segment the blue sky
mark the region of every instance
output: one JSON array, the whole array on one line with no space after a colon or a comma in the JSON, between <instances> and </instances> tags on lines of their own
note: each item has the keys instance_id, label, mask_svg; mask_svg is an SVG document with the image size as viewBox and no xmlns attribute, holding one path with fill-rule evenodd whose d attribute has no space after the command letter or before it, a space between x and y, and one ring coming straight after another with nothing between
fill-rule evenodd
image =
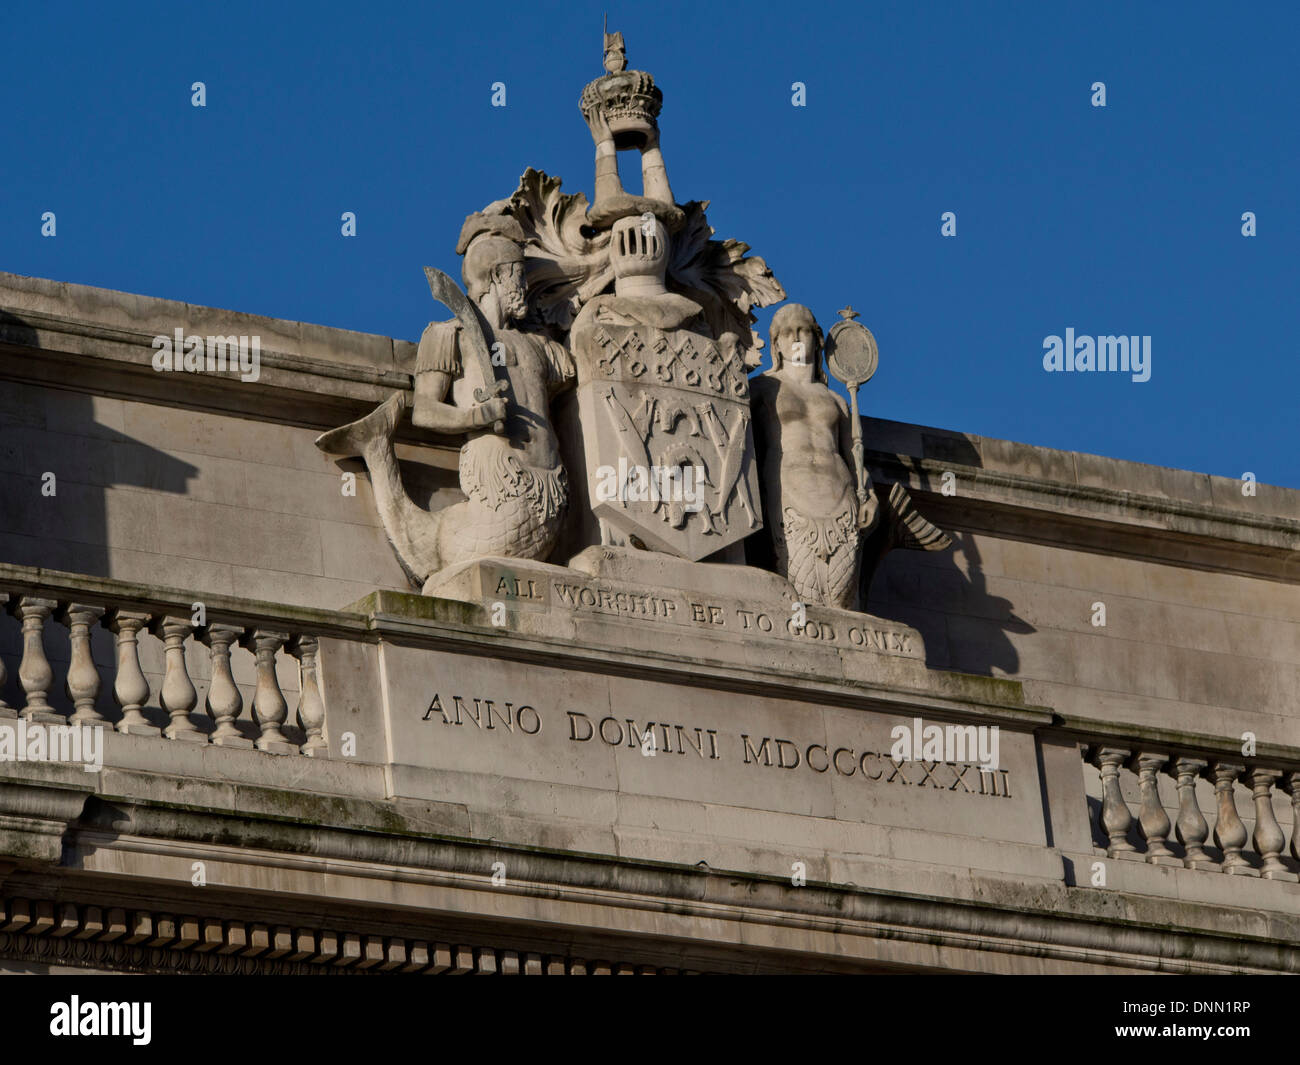
<instances>
[{"instance_id":1,"label":"blue sky","mask_svg":"<svg viewBox=\"0 0 1300 1065\"><path fill-rule=\"evenodd\" d=\"M661 140L677 199L708 199L717 236L742 238L767 260L793 299L809 304L827 327L850 301L879 340L881 369L860 396L866 414L1233 477L1249 469L1262 481L1300 488L1300 349L1300 6L1148 3L784 4L758 3L305 4L12 4L0 20L8 47L0 72L7 121L0 179L0 269L411 339L436 315L420 268L427 263L459 275L453 246L464 215L510 193L526 165L564 177L566 191L592 190L592 142L576 106L583 84L600 73L601 12L626 36L631 66L652 72L665 93ZM1080 335L1151 335L1152 379L1043 372L1043 339L1071 327ZM41 212L57 212L57 237L40 236ZM341 212L356 211L358 236L340 236ZM190 106L191 82L206 82L207 108ZM957 237L940 236L942 212L957 213ZM1242 212L1256 212L1258 236L1241 236ZM507 84L507 107L491 107L491 84ZM1091 107L1092 82L1106 83L1107 107ZM792 82L807 84L807 107L791 106Z\"/></svg>"}]
</instances>

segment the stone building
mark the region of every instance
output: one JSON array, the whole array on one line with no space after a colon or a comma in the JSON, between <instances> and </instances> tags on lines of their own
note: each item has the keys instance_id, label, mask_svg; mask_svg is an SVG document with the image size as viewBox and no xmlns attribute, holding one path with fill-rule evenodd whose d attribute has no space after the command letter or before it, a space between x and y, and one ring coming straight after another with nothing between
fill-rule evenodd
<instances>
[{"instance_id":1,"label":"stone building","mask_svg":"<svg viewBox=\"0 0 1300 1065\"><path fill-rule=\"evenodd\" d=\"M675 203L657 141L657 86L625 63L621 37L609 35L605 74L582 95L596 147L595 201L560 195L556 181L529 170L515 196L471 216L461 234L467 295L430 279L459 322L431 327L421 344L0 273L0 968L10 971L561 973L973 971L1021 973L1280 972L1300 969L1300 865L1293 823L1299 802L1300 492L1195 474L851 415L825 388L820 327L792 313L772 348L785 362L761 376L749 308L786 297L764 262L706 232L701 205ZM602 469L639 456L657 470L706 470L704 501L601 496ZM213 339L256 338L256 374L212 367ZM833 374L871 347L848 318L825 341ZM558 251L538 230L556 211L591 223ZM828 433L835 460L809 473L791 442ZM616 152L641 155L643 195L621 190ZM709 270L736 270L747 300L725 298Z\"/></svg>"}]
</instances>

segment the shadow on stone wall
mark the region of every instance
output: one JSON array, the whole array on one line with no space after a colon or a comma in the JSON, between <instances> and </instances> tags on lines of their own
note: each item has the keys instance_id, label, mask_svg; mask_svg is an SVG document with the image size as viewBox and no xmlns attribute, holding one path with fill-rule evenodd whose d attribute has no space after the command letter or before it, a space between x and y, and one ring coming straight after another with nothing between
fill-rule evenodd
<instances>
[{"instance_id":1,"label":"shadow on stone wall","mask_svg":"<svg viewBox=\"0 0 1300 1065\"><path fill-rule=\"evenodd\" d=\"M926 647L926 663L929 668L953 670L972 674L1016 676L1020 668L1020 656L1009 634L1026 635L1037 630L1016 613L1010 599L989 594L976 535L952 532L953 546L942 552L894 550L886 556L874 578L865 609L872 614L913 626L921 631ZM964 569L955 561L958 553L966 560Z\"/></svg>"},{"instance_id":2,"label":"shadow on stone wall","mask_svg":"<svg viewBox=\"0 0 1300 1065\"><path fill-rule=\"evenodd\" d=\"M10 381L0 388L0 562L113 578L110 548L130 551L133 522L128 493L116 496L111 524L107 496L110 487L130 487L187 495L189 481L199 473L198 468L97 421L93 397L89 393ZM13 313L0 311L0 361L41 359L39 338L34 328ZM0 648L9 676L1 697L11 705L24 705L16 677L21 650L20 631L14 618L0 619ZM71 707L63 691L68 655L67 631L52 624L45 631L46 652L56 673L50 702L68 711ZM112 636L97 626L92 631L94 659L103 666L112 662ZM107 692L101 692L101 703L112 706Z\"/></svg>"},{"instance_id":3,"label":"shadow on stone wall","mask_svg":"<svg viewBox=\"0 0 1300 1065\"><path fill-rule=\"evenodd\" d=\"M975 442L966 434L932 429L919 432L909 424L863 416L868 469L876 484L910 483L918 511L948 532L954 545L941 553L894 548L885 555L874 574L864 610L871 614L913 626L920 631L925 642L927 667L984 675L1017 675L1021 666L1020 655L1009 636L1033 633L1035 628L1015 613L1012 601L989 593L977 536L951 529L937 505L943 498L942 474L918 462L949 464L966 469L983 469L983 458Z\"/></svg>"},{"instance_id":4,"label":"shadow on stone wall","mask_svg":"<svg viewBox=\"0 0 1300 1065\"><path fill-rule=\"evenodd\" d=\"M420 509L433 513L453 504L464 501L466 497L459 487L459 475L457 470L438 467L416 459L399 447L398 471L403 489L411 502ZM360 481L367 480L373 482L365 461L358 457L333 458L334 466L341 472L352 472ZM422 578L410 572L393 546L392 539L385 529L385 537L406 578L409 590L420 592L424 582Z\"/></svg>"}]
</instances>

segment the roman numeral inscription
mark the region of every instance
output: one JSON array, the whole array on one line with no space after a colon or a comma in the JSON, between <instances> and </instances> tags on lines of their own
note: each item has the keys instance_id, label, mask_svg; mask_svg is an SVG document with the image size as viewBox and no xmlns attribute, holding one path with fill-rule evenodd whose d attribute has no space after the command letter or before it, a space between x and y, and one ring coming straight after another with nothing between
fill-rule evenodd
<instances>
[{"instance_id":1,"label":"roman numeral inscription","mask_svg":"<svg viewBox=\"0 0 1300 1065\"><path fill-rule=\"evenodd\" d=\"M537 708L526 702L436 691L420 720L433 725L495 735L501 743L508 736L557 738L593 751L625 748L629 755L683 760L712 769L715 763L740 764L744 772L765 773L785 771L855 777L866 783L921 788L976 798L1012 798L1010 769L985 769L973 762L898 760L885 752L829 742L805 744L779 736L754 736L686 723L648 720L617 714L591 714L573 709ZM889 721L882 719L879 725L887 730Z\"/></svg>"},{"instance_id":2,"label":"roman numeral inscription","mask_svg":"<svg viewBox=\"0 0 1300 1065\"><path fill-rule=\"evenodd\" d=\"M834 772L844 777L860 776L863 780L933 788L967 794L1011 798L1009 770L1004 769L984 769L974 763L894 760L889 754L872 751L857 752L854 748L812 744L804 748L787 739L764 737L755 745L748 735L741 734L745 764L786 769L806 768L817 773Z\"/></svg>"}]
</instances>

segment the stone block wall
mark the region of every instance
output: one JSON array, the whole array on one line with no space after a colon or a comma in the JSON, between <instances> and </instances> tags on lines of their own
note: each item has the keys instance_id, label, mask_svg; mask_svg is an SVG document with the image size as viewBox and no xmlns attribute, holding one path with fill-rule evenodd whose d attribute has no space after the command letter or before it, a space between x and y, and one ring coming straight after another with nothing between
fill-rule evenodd
<instances>
[{"instance_id":1,"label":"stone block wall","mask_svg":"<svg viewBox=\"0 0 1300 1065\"><path fill-rule=\"evenodd\" d=\"M0 274L0 558L8 562L315 608L340 609L377 588L410 588L379 523L362 463L330 459L312 445L316 434L370 408L393 387L408 384L413 345L401 341ZM869 610L920 629L931 668L1023 679L1027 698L1072 716L1228 736L1254 730L1262 742L1300 744L1300 493L1261 484L1252 498L1235 481L866 418L864 436L878 476L906 481L923 512L953 534L954 546L941 554L893 551L874 580ZM264 333L264 367L258 383L152 373L150 337L179 326L192 332ZM456 448L412 438L400 448L412 497L436 508L458 499ZM0 623L0 641L14 685L16 624ZM941 492L943 472L955 472L956 495ZM356 495L343 494L343 473L356 473ZM56 475L56 495L41 494L46 473ZM1105 603L1106 626L1093 625L1096 603Z\"/></svg>"}]
</instances>

